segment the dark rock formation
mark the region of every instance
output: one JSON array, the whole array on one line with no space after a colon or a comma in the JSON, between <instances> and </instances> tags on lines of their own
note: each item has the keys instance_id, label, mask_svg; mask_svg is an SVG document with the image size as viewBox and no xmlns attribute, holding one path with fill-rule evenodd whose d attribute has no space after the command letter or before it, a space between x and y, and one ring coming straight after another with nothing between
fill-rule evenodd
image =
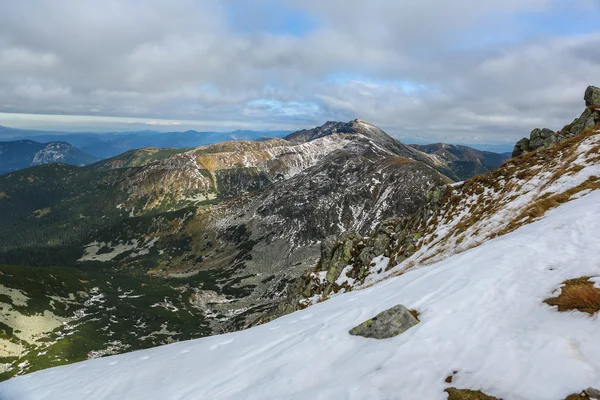
<instances>
[{"instance_id":1,"label":"dark rock formation","mask_svg":"<svg viewBox=\"0 0 600 400\"><path fill-rule=\"evenodd\" d=\"M586 101L586 106L591 107L600 107L600 88L593 86L589 86L586 90L584 97L585 103Z\"/></svg>"},{"instance_id":2,"label":"dark rock formation","mask_svg":"<svg viewBox=\"0 0 600 400\"><path fill-rule=\"evenodd\" d=\"M579 118L575 119L572 124L568 125L558 132L545 128L541 129L534 129L531 133L529 139L523 138L517 142L512 153L512 157L517 157L525 153L542 148L548 148L571 137L579 135L587 129L600 124L600 88L593 86L589 86L586 91L584 97L586 108Z\"/></svg>"}]
</instances>

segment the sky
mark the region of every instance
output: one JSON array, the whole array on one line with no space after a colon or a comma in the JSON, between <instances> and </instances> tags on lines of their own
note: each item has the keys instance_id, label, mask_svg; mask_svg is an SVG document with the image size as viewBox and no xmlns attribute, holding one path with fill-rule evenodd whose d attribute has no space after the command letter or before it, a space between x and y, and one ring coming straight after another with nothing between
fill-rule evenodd
<instances>
[{"instance_id":1,"label":"sky","mask_svg":"<svg viewBox=\"0 0 600 400\"><path fill-rule=\"evenodd\" d=\"M235 129L290 130L314 127L330 120L343 121L359 118L375 124L403 141L467 143L512 143L537 127L562 128L584 110L583 94L588 84L600 85L600 0L324 0L30 0L26 1L0 0L0 125L21 128L93 131L148 129L170 131L190 129L226 131Z\"/></svg>"}]
</instances>

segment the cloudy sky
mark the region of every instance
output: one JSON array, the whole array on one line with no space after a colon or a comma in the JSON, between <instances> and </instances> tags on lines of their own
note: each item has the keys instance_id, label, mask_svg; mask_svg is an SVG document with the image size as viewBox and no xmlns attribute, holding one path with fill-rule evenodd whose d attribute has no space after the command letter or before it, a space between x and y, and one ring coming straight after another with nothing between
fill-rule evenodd
<instances>
[{"instance_id":1,"label":"cloudy sky","mask_svg":"<svg viewBox=\"0 0 600 400\"><path fill-rule=\"evenodd\" d=\"M259 129L295 129L319 125L328 120L365 119L404 140L439 141L469 143L509 143L527 134L534 126L561 128L583 110L582 94L588 84L600 85L600 0L169 0L0 0L0 125L49 129L112 130L138 129L181 130L191 127L204 130Z\"/></svg>"}]
</instances>

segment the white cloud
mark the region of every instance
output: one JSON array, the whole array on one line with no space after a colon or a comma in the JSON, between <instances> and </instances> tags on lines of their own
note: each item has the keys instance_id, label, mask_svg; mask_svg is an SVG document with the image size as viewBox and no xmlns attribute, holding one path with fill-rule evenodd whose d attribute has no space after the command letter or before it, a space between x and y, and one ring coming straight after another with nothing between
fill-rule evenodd
<instances>
[{"instance_id":1,"label":"white cloud","mask_svg":"<svg viewBox=\"0 0 600 400\"><path fill-rule=\"evenodd\" d=\"M252 4L259 1L269 6L269 0L218 2L214 0L143 1L31 0L26 2L0 1L0 111L32 113L100 115L149 119L153 121L182 120L207 120L258 128L316 125L331 119L345 120L358 117L377 123L392 133L439 138L475 137L489 141L515 140L537 125L560 128L581 110L583 89L600 75L600 34L551 36L544 33L534 37L519 33L523 25L517 17L533 13L550 15L563 0L460 0L455 2L394 0L286 0L280 3L314 17L317 26L302 34L237 30L228 18L229 7L238 7L237 12L264 24L265 16L253 14ZM570 8L586 7L585 13L600 16L598 8L588 0L570 1ZM355 79L331 79L344 74Z\"/></svg>"}]
</instances>

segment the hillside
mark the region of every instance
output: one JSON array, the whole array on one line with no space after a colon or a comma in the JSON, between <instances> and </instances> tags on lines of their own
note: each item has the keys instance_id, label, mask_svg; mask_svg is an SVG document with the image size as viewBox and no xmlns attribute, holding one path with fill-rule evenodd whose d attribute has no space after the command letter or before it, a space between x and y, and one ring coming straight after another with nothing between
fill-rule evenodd
<instances>
[{"instance_id":1,"label":"hillside","mask_svg":"<svg viewBox=\"0 0 600 400\"><path fill-rule=\"evenodd\" d=\"M552 145L542 146L509 160L495 170L432 193L426 205L409 218L395 218L383 221L377 229L364 236L349 235L323 251L317 267L303 279L299 281L288 302L279 312L288 312L326 299L337 293L354 290L407 271L429 265L474 248L492 239L509 233L522 226L535 221L557 206L600 188L600 125L591 126L574 134L561 133ZM595 110L591 117L584 111L583 118L595 118ZM573 125L579 124L578 118Z\"/></svg>"},{"instance_id":2,"label":"hillside","mask_svg":"<svg viewBox=\"0 0 600 400\"><path fill-rule=\"evenodd\" d=\"M29 167L53 162L81 166L93 163L96 159L65 142L60 142L40 143L29 140L17 140L19 141L0 142L0 174L15 171Z\"/></svg>"},{"instance_id":3,"label":"hillside","mask_svg":"<svg viewBox=\"0 0 600 400\"><path fill-rule=\"evenodd\" d=\"M482 151L469 147L465 146L440 143L425 145L418 145L414 144L410 146L433 157L438 164L446 167L448 171L446 174L456 180L461 181L489 171L498 167L511 156L507 154L500 154L487 151Z\"/></svg>"},{"instance_id":4,"label":"hillside","mask_svg":"<svg viewBox=\"0 0 600 400\"><path fill-rule=\"evenodd\" d=\"M19 315L44 314L47 328L33 337L18 335L14 320L5 321L5 337L22 347L0 354L4 366L4 378L53 365L87 359L92 354L108 354L139 349L184 338L240 329L278 306L285 297L289 286L313 267L319 258L321 245L349 232L368 233L381 219L399 215L409 216L425 204L427 193L451 181L429 165L429 156L400 144L365 121L347 122L345 131L302 142L277 139L257 142L233 141L181 151L142 149L83 168L57 164L30 168L0 177L0 263L32 266L63 266L75 268L82 281L99 282L82 285L68 277L68 269L58 269L48 280L57 279L74 298L59 295L51 301L27 284L28 268L5 267L15 279L3 284L6 292L35 299L32 304L0 299ZM116 310L110 321L110 338L97 330L97 320L78 318L81 307L97 296L107 299L134 295L136 306L154 316L152 324L140 320L135 335L154 339L134 341L117 327L131 323L124 304L109 299L101 306ZM188 309L181 304L191 305L203 323L195 327L179 317ZM158 303L152 295L139 293L140 283L170 294ZM116 292L108 284L116 275L126 283ZM154 314L157 304L172 316ZM55 311L58 302L70 311L59 314ZM421 156L427 163L406 156Z\"/></svg>"},{"instance_id":5,"label":"hillside","mask_svg":"<svg viewBox=\"0 0 600 400\"><path fill-rule=\"evenodd\" d=\"M556 295L564 281L583 276L600 279L600 268L597 262L600 245L600 193L594 192L562 205L542 219L472 250L375 285L365 290L345 294L267 324L240 332L173 344L153 349L101 359L39 372L0 383L0 397L17 400L86 399L211 398L305 399L360 398L446 399L448 395L462 393L479 399L554 400L578 398L581 391L600 382L600 349L596 339L600 331L598 320L583 312L562 313L542 301ZM419 310L419 323L397 337L381 340L352 336L347 331L397 303Z\"/></svg>"}]
</instances>

